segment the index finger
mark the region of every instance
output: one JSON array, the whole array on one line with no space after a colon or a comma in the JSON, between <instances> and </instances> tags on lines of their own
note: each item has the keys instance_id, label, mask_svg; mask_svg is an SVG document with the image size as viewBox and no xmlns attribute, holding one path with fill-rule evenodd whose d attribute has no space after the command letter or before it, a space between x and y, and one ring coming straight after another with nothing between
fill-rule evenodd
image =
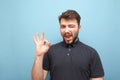
<instances>
[{"instance_id":1,"label":"index finger","mask_svg":"<svg viewBox=\"0 0 120 80\"><path fill-rule=\"evenodd\" d=\"M40 36L40 40L44 40L44 32L42 32L42 34Z\"/></svg>"}]
</instances>

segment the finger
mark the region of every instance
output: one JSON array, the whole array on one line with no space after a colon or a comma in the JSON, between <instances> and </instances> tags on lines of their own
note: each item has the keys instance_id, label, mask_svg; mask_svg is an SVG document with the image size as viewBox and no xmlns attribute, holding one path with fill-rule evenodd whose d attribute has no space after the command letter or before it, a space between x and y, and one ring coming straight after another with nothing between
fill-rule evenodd
<instances>
[{"instance_id":1,"label":"finger","mask_svg":"<svg viewBox=\"0 0 120 80\"><path fill-rule=\"evenodd\" d=\"M43 31L40 37L40 40L44 40L44 33Z\"/></svg>"},{"instance_id":2,"label":"finger","mask_svg":"<svg viewBox=\"0 0 120 80\"><path fill-rule=\"evenodd\" d=\"M36 44L37 42L35 36L33 36L34 43Z\"/></svg>"},{"instance_id":3,"label":"finger","mask_svg":"<svg viewBox=\"0 0 120 80\"><path fill-rule=\"evenodd\" d=\"M48 47L52 46L51 45L51 43L48 43Z\"/></svg>"},{"instance_id":4,"label":"finger","mask_svg":"<svg viewBox=\"0 0 120 80\"><path fill-rule=\"evenodd\" d=\"M51 44L48 40L44 40L45 44L49 47L51 46Z\"/></svg>"},{"instance_id":5,"label":"finger","mask_svg":"<svg viewBox=\"0 0 120 80\"><path fill-rule=\"evenodd\" d=\"M35 38L36 38L36 41L39 41L40 39L40 35L37 31Z\"/></svg>"}]
</instances>

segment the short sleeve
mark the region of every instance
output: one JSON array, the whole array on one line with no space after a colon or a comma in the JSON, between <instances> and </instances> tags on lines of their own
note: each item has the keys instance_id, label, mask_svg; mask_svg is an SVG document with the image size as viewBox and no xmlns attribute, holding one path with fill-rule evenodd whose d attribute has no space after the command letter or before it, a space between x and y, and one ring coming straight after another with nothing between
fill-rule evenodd
<instances>
[{"instance_id":1,"label":"short sleeve","mask_svg":"<svg viewBox=\"0 0 120 80\"><path fill-rule=\"evenodd\" d=\"M104 72L102 64L99 56L97 52L95 50L92 55L92 58L90 66L91 77L90 75L91 78L95 78L104 76Z\"/></svg>"},{"instance_id":2,"label":"short sleeve","mask_svg":"<svg viewBox=\"0 0 120 80\"><path fill-rule=\"evenodd\" d=\"M50 65L48 54L47 52L44 56L43 63L43 69L49 71L50 67L49 63Z\"/></svg>"}]
</instances>

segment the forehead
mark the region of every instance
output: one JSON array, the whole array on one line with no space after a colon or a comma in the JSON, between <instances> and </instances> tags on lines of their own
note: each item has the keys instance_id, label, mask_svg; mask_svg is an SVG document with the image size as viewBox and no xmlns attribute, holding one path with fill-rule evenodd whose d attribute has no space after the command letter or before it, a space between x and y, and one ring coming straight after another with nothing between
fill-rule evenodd
<instances>
[{"instance_id":1,"label":"forehead","mask_svg":"<svg viewBox=\"0 0 120 80\"><path fill-rule=\"evenodd\" d=\"M76 19L66 19L62 18L60 22L61 25L73 24L76 25L78 24Z\"/></svg>"}]
</instances>

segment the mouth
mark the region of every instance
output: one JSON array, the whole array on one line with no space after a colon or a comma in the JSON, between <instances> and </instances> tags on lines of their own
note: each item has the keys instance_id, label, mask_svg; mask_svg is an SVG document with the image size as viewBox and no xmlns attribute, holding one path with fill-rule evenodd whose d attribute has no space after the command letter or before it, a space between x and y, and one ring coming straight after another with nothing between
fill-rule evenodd
<instances>
[{"instance_id":1,"label":"mouth","mask_svg":"<svg viewBox=\"0 0 120 80\"><path fill-rule=\"evenodd\" d=\"M72 34L65 34L64 38L66 42L67 41L71 41L72 39Z\"/></svg>"}]
</instances>

